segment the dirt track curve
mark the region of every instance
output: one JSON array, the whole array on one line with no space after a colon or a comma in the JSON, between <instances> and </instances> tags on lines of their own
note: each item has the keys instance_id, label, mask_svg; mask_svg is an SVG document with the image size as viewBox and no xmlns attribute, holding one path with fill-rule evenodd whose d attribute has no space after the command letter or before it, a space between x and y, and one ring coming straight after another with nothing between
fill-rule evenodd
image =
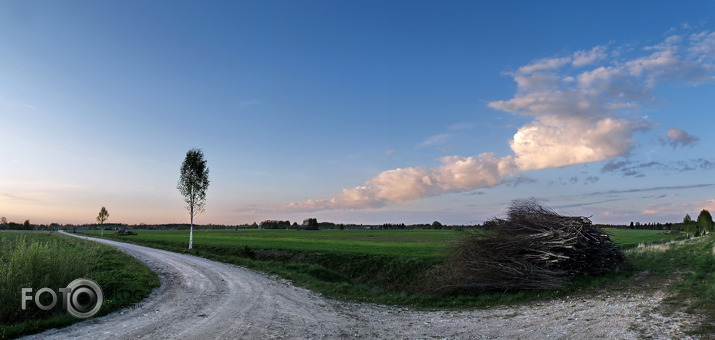
<instances>
[{"instance_id":1,"label":"dirt track curve","mask_svg":"<svg viewBox=\"0 0 715 340\"><path fill-rule=\"evenodd\" d=\"M59 330L54 329L25 338L30 339L59 339L76 338L99 339L261 339L368 338L391 339L417 338L514 339L576 339L580 338L637 339L646 337L688 339L684 332L694 317L678 313L666 317L658 313L656 308L665 296L663 292L647 295L620 292L586 299L578 297L546 301L524 306L511 306L469 311L415 311L398 307L340 302L329 299L276 278L237 266L217 262L198 257L118 242L88 238L115 247L139 259L159 274L162 283L149 298L133 307L98 318L93 318Z\"/></svg>"}]
</instances>

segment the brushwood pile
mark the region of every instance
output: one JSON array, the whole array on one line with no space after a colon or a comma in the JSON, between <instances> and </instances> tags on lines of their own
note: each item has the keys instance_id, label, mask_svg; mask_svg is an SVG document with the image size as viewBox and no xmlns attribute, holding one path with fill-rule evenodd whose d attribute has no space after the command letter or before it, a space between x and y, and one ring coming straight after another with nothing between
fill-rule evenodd
<instances>
[{"instance_id":1,"label":"brushwood pile","mask_svg":"<svg viewBox=\"0 0 715 340\"><path fill-rule=\"evenodd\" d=\"M606 232L592 225L591 221L585 217L562 216L543 206L534 200L519 200L513 202L509 209L506 219L494 218L484 224L485 232L469 234L456 245L453 259L449 261L436 290L447 292L490 291L508 291L532 289L550 289L562 287L578 275L593 275L616 272L627 267L627 262L618 244L614 243Z\"/></svg>"}]
</instances>

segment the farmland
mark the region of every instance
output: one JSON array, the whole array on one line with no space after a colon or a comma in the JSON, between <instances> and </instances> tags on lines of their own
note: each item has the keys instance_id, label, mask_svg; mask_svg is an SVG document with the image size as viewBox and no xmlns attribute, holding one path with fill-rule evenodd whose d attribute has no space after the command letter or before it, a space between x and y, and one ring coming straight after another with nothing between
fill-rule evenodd
<instances>
[{"instance_id":1,"label":"farmland","mask_svg":"<svg viewBox=\"0 0 715 340\"><path fill-rule=\"evenodd\" d=\"M617 243L621 244L625 248L629 248L637 245L641 243L661 242L668 241L678 238L678 234L664 234L659 231L655 230L624 229L614 229L606 228L604 230L612 235L612 240Z\"/></svg>"},{"instance_id":2,"label":"farmland","mask_svg":"<svg viewBox=\"0 0 715 340\"><path fill-rule=\"evenodd\" d=\"M433 257L442 254L446 245L458 236L460 232L448 230L324 230L313 231L293 230L272 230L245 229L237 231L229 230L194 231L194 244L198 246L247 246L254 249L275 249L306 252L332 252L369 255L380 255L400 257ZM121 239L127 240L135 239L144 242L164 242L172 244L177 244L187 243L189 231L140 231L139 235ZM94 232L95 237L100 233Z\"/></svg>"},{"instance_id":3,"label":"farmland","mask_svg":"<svg viewBox=\"0 0 715 340\"><path fill-rule=\"evenodd\" d=\"M462 232L450 230L321 230L317 231L241 229L236 231L232 230L203 230L194 232L194 244L201 246L246 246L256 249L276 249L307 252L332 252L403 257L438 257L444 255L451 241L457 239ZM652 230L607 229L614 241L627 247L646 242L668 241L672 236ZM140 231L138 236L114 238L120 240L148 243L180 244L188 242L189 231ZM89 235L98 236L100 232L90 232Z\"/></svg>"}]
</instances>

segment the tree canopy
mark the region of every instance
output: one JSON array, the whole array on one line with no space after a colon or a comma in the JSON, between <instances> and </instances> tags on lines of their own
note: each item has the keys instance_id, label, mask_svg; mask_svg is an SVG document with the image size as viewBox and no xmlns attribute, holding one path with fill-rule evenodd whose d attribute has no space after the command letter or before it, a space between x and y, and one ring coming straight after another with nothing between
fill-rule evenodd
<instances>
[{"instance_id":1,"label":"tree canopy","mask_svg":"<svg viewBox=\"0 0 715 340\"><path fill-rule=\"evenodd\" d=\"M100 224L104 224L104 222L108 219L109 215L108 211L107 210L104 206L102 206L98 215L96 219Z\"/></svg>"},{"instance_id":2,"label":"tree canopy","mask_svg":"<svg viewBox=\"0 0 715 340\"><path fill-rule=\"evenodd\" d=\"M704 209L703 209L698 216L696 224L697 224L698 228L701 232L712 232L713 228L713 219L711 215L708 210Z\"/></svg>"}]
</instances>

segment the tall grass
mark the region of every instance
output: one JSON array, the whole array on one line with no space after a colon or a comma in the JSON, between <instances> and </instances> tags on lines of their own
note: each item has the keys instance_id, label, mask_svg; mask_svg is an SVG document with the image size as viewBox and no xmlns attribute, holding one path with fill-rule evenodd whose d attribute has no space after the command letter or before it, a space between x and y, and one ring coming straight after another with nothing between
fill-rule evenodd
<instances>
[{"instance_id":1,"label":"tall grass","mask_svg":"<svg viewBox=\"0 0 715 340\"><path fill-rule=\"evenodd\" d=\"M8 324L48 313L32 306L26 310L20 310L21 288L32 288L33 293L44 287L48 287L57 292L59 288L65 287L74 279L87 276L90 269L91 260L96 254L96 247L85 247L81 250L77 249L77 245L55 239L45 240L33 240L22 233L13 238L3 237L0 241L2 245L0 252L0 312L2 323ZM43 298L50 298L49 294L43 294Z\"/></svg>"},{"instance_id":2,"label":"tall grass","mask_svg":"<svg viewBox=\"0 0 715 340\"><path fill-rule=\"evenodd\" d=\"M624 253L628 255L641 255L651 253L662 253L667 251L672 248L680 246L691 243L701 242L702 240L697 238L693 238L687 239L679 239L666 242L644 242L640 243L636 246L625 250Z\"/></svg>"},{"instance_id":3,"label":"tall grass","mask_svg":"<svg viewBox=\"0 0 715 340\"><path fill-rule=\"evenodd\" d=\"M136 259L111 247L93 242L45 232L0 232L0 339L12 338L22 335L35 333L50 328L60 328L82 320L69 315L61 307L59 288L64 288L72 281L78 278L93 279L102 289L105 298L101 309L96 316L101 316L131 305L147 297L159 283L158 276ZM21 288L32 288L33 298L35 292L44 287L52 288L58 295L57 306L49 311L38 309L33 300L28 302L26 311L21 309ZM51 298L50 294L43 294L40 299L43 305L49 305Z\"/></svg>"}]
</instances>

